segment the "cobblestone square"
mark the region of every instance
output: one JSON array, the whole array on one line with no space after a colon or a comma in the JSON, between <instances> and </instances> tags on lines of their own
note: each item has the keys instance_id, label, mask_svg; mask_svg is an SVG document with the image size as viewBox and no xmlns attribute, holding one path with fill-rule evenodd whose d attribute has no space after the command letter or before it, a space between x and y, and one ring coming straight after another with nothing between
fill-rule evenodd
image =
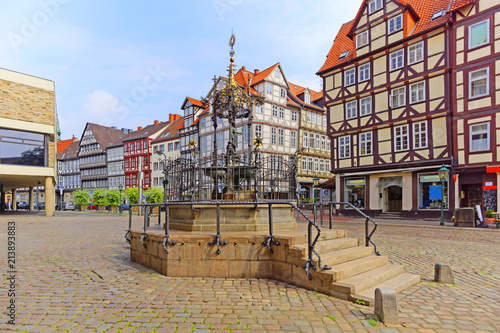
<instances>
[{"instance_id":1,"label":"cobblestone square","mask_svg":"<svg viewBox=\"0 0 500 333\"><path fill-rule=\"evenodd\" d=\"M130 261L129 246L124 239L128 215L69 212L58 212L54 217L44 217L40 214L13 214L0 216L0 243L6 245L8 221L16 221L17 275L16 298L17 308L16 325L7 325L7 281L2 268L0 331L48 332L55 331L82 332L253 332L277 331L326 332L500 332L500 263L500 231L491 229L461 229L448 226L438 227L438 220L433 226L415 221L413 225L381 220L374 239L380 251L389 257L391 261L403 264L408 272L421 275L423 281L400 294L398 303L401 325L388 327L374 320L373 308L345 301L276 281L263 280L190 278L176 278L166 277ZM436 262L449 263L456 279L454 285L443 285L432 282ZM348 230L348 235L362 238L365 224L358 220L338 219L334 224L335 228ZM7 248L3 245L0 254L0 266L7 267ZM134 217L134 228L140 229L143 217Z\"/></svg>"}]
</instances>

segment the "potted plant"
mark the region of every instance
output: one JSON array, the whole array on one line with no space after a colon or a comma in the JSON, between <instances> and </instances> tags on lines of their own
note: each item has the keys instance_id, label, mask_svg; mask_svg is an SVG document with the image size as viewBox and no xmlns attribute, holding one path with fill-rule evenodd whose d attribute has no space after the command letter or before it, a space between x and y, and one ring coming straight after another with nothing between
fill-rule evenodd
<instances>
[{"instance_id":1,"label":"potted plant","mask_svg":"<svg viewBox=\"0 0 500 333\"><path fill-rule=\"evenodd\" d=\"M105 209L106 202L105 199L105 194L103 190L97 189L93 191L93 203L99 208L96 208L100 211L104 211Z\"/></svg>"},{"instance_id":2,"label":"potted plant","mask_svg":"<svg viewBox=\"0 0 500 333\"><path fill-rule=\"evenodd\" d=\"M488 224L493 225L495 222L495 214L493 210L491 209L489 209L485 211L485 219L484 219L486 224Z\"/></svg>"},{"instance_id":3,"label":"potted plant","mask_svg":"<svg viewBox=\"0 0 500 333\"><path fill-rule=\"evenodd\" d=\"M109 190L104 193L105 202L108 207L108 210L113 212L117 212L118 210L118 205L120 204L120 200L119 193L117 190Z\"/></svg>"},{"instance_id":4,"label":"potted plant","mask_svg":"<svg viewBox=\"0 0 500 333\"><path fill-rule=\"evenodd\" d=\"M125 190L125 195L127 199L129 204L137 204L138 202L138 188L129 188ZM138 207L132 207L132 211L135 213L138 213L139 211Z\"/></svg>"},{"instance_id":5,"label":"potted plant","mask_svg":"<svg viewBox=\"0 0 500 333\"><path fill-rule=\"evenodd\" d=\"M74 192L74 197L76 205L79 206L80 211L86 211L88 206L90 202L90 193L87 191L82 190L78 190Z\"/></svg>"}]
</instances>

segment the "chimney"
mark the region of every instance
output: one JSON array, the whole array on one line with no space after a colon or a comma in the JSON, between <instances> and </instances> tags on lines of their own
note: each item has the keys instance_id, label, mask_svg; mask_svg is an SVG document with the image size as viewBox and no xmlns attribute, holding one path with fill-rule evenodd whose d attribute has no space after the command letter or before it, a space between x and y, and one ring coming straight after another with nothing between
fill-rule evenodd
<instances>
[{"instance_id":1,"label":"chimney","mask_svg":"<svg viewBox=\"0 0 500 333\"><path fill-rule=\"evenodd\" d=\"M158 119L157 121L156 119L154 122L154 125L158 125L159 123Z\"/></svg>"},{"instance_id":2,"label":"chimney","mask_svg":"<svg viewBox=\"0 0 500 333\"><path fill-rule=\"evenodd\" d=\"M256 75L260 73L260 70L258 69L254 69L254 74Z\"/></svg>"},{"instance_id":3,"label":"chimney","mask_svg":"<svg viewBox=\"0 0 500 333\"><path fill-rule=\"evenodd\" d=\"M141 131L143 128L139 126L137 129L137 131Z\"/></svg>"},{"instance_id":4,"label":"chimney","mask_svg":"<svg viewBox=\"0 0 500 333\"><path fill-rule=\"evenodd\" d=\"M169 122L173 122L180 118L181 116L177 114L169 114Z\"/></svg>"},{"instance_id":5,"label":"chimney","mask_svg":"<svg viewBox=\"0 0 500 333\"><path fill-rule=\"evenodd\" d=\"M246 71L246 67L244 66L243 65L241 69L243 70L241 71Z\"/></svg>"}]
</instances>

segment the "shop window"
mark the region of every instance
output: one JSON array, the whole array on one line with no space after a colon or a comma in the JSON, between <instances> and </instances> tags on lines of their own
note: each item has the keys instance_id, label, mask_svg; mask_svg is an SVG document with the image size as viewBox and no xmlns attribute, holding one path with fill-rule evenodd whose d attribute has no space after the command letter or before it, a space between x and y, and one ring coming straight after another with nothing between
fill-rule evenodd
<instances>
[{"instance_id":1,"label":"shop window","mask_svg":"<svg viewBox=\"0 0 500 333\"><path fill-rule=\"evenodd\" d=\"M365 208L365 179L361 178L362 179L345 179L344 186L344 201L350 203L354 206L358 208Z\"/></svg>"},{"instance_id":2,"label":"shop window","mask_svg":"<svg viewBox=\"0 0 500 333\"><path fill-rule=\"evenodd\" d=\"M444 185L444 201L442 194L442 184L437 173L433 174L427 174L419 175L419 205L420 209L441 209L441 205L444 203L443 209L448 209L448 182L449 181L445 180Z\"/></svg>"}]
</instances>

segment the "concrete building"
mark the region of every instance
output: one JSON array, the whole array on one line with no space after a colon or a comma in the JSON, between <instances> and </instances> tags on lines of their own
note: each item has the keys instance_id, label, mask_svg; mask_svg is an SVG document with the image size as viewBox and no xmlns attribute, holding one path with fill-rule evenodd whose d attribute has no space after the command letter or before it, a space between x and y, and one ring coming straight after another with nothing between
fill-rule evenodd
<instances>
[{"instance_id":1,"label":"concrete building","mask_svg":"<svg viewBox=\"0 0 500 333\"><path fill-rule=\"evenodd\" d=\"M31 209L33 209L34 199L34 186L45 186L45 215L50 216L54 211L55 205L56 161L56 144L57 138L54 83L55 82L8 70L0 69L0 197L0 202L4 202L3 194L5 190L12 190L13 209L16 209L17 189L24 187L29 188L29 201ZM4 205L0 204L0 209L4 210Z\"/></svg>"}]
</instances>

